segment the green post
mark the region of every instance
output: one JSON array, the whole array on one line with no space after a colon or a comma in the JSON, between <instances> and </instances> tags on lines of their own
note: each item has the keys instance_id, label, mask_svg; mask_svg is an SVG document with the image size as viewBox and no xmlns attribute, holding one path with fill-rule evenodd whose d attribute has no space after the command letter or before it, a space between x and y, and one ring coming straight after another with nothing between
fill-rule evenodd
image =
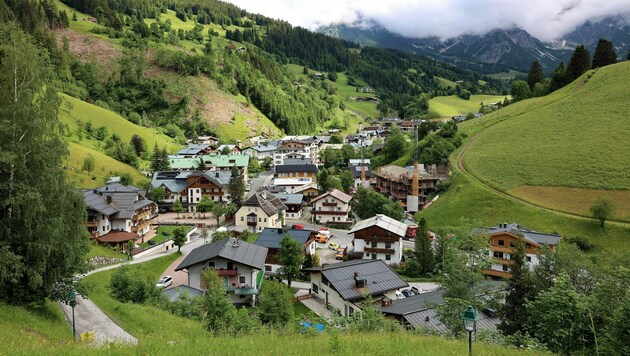
<instances>
[{"instance_id":1,"label":"green post","mask_svg":"<svg viewBox=\"0 0 630 356\"><path fill-rule=\"evenodd\" d=\"M76 297L76 292L75 290L71 290L68 294L69 300L69 305L71 306L72 310L72 326L73 336L76 340L76 332L75 315Z\"/></svg>"}]
</instances>

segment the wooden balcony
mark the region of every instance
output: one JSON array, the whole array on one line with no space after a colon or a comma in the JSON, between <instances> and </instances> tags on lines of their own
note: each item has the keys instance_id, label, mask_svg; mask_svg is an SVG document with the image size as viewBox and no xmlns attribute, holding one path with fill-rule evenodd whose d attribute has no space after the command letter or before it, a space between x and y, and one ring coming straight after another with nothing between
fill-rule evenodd
<instances>
[{"instance_id":1,"label":"wooden balcony","mask_svg":"<svg viewBox=\"0 0 630 356\"><path fill-rule=\"evenodd\" d=\"M98 227L99 221L97 220L93 221L88 221L85 223L86 227Z\"/></svg>"},{"instance_id":2,"label":"wooden balcony","mask_svg":"<svg viewBox=\"0 0 630 356\"><path fill-rule=\"evenodd\" d=\"M336 202L322 202L322 206L329 206L334 207L338 205L338 203Z\"/></svg>"},{"instance_id":3,"label":"wooden balcony","mask_svg":"<svg viewBox=\"0 0 630 356\"><path fill-rule=\"evenodd\" d=\"M252 221L248 220L247 222L247 226L255 226L257 225L257 221Z\"/></svg>"},{"instance_id":4,"label":"wooden balcony","mask_svg":"<svg viewBox=\"0 0 630 356\"><path fill-rule=\"evenodd\" d=\"M349 214L349 210L345 211L341 210L337 211L338 210L316 210L314 209L311 211L312 215L347 215Z\"/></svg>"},{"instance_id":5,"label":"wooden balcony","mask_svg":"<svg viewBox=\"0 0 630 356\"><path fill-rule=\"evenodd\" d=\"M366 243L371 242L377 242L394 243L399 241L399 237L395 237L389 238L385 236L366 236L364 237L354 237L356 238L363 239Z\"/></svg>"},{"instance_id":6,"label":"wooden balcony","mask_svg":"<svg viewBox=\"0 0 630 356\"><path fill-rule=\"evenodd\" d=\"M131 219L135 221L142 220L143 220L151 216L151 210L146 210L136 215Z\"/></svg>"},{"instance_id":7,"label":"wooden balcony","mask_svg":"<svg viewBox=\"0 0 630 356\"><path fill-rule=\"evenodd\" d=\"M135 233L137 233L142 230L146 228L150 225L150 221L148 220L131 227L131 231Z\"/></svg>"},{"instance_id":8,"label":"wooden balcony","mask_svg":"<svg viewBox=\"0 0 630 356\"><path fill-rule=\"evenodd\" d=\"M494 277L503 278L510 278L513 276L508 272L493 270L483 270L483 273L490 276Z\"/></svg>"},{"instance_id":9,"label":"wooden balcony","mask_svg":"<svg viewBox=\"0 0 630 356\"><path fill-rule=\"evenodd\" d=\"M92 239L96 239L96 238L100 237L100 232L96 231L98 232L94 232L90 234L90 238Z\"/></svg>"},{"instance_id":10,"label":"wooden balcony","mask_svg":"<svg viewBox=\"0 0 630 356\"><path fill-rule=\"evenodd\" d=\"M369 253L386 254L392 255L395 254L395 250L390 248L379 248L365 247L364 250L365 253Z\"/></svg>"},{"instance_id":11,"label":"wooden balcony","mask_svg":"<svg viewBox=\"0 0 630 356\"><path fill-rule=\"evenodd\" d=\"M214 271L218 274L217 275L222 277L227 276L237 276L237 270L235 269L217 269Z\"/></svg>"}]
</instances>

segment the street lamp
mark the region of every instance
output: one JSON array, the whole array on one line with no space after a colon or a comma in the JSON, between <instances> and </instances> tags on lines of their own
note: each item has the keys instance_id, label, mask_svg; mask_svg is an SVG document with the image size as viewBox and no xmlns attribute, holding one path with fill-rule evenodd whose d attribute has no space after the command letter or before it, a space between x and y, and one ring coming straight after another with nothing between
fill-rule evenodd
<instances>
[{"instance_id":1,"label":"street lamp","mask_svg":"<svg viewBox=\"0 0 630 356\"><path fill-rule=\"evenodd\" d=\"M476 327L476 323L478 319L478 315L476 309L469 305L462 315L462 319L464 323L464 326L469 335L469 356L472 356L472 333Z\"/></svg>"},{"instance_id":2,"label":"street lamp","mask_svg":"<svg viewBox=\"0 0 630 356\"><path fill-rule=\"evenodd\" d=\"M72 310L72 325L73 337L76 339L75 315L75 306L77 305L76 298L76 291L74 290L70 290L68 294L68 304L71 306Z\"/></svg>"}]
</instances>

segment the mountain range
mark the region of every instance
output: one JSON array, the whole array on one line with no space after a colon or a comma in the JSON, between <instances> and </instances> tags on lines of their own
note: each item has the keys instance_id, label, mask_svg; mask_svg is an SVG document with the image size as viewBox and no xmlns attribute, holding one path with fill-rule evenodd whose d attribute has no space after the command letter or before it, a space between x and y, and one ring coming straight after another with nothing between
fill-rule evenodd
<instances>
[{"instance_id":1,"label":"mountain range","mask_svg":"<svg viewBox=\"0 0 630 356\"><path fill-rule=\"evenodd\" d=\"M624 58L630 46L630 27L627 20L619 17L610 17L597 22L588 21L560 39L548 42L540 41L521 28L495 29L483 35L466 34L456 37L445 39L436 37L410 38L393 33L374 21L365 21L359 24L336 24L320 27L318 31L325 34L354 42L362 46L370 46L403 50L425 55L471 69L487 73L515 70L523 72L528 71L533 60L539 60L545 71L550 72L562 61L567 62L577 44L583 44L593 53L599 38L606 38L612 41L619 56Z\"/></svg>"}]
</instances>

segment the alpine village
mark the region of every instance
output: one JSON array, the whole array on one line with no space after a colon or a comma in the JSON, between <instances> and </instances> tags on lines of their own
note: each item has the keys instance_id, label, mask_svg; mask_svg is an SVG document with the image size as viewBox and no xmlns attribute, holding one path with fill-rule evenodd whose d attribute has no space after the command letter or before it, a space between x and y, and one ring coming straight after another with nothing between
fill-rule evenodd
<instances>
[{"instance_id":1,"label":"alpine village","mask_svg":"<svg viewBox=\"0 0 630 356\"><path fill-rule=\"evenodd\" d=\"M372 22L306 27L236 5L257 2L202 0L0 0L0 355L339 355L547 355L630 355L630 3L624 11L584 18L555 41L537 38L515 25L447 38L411 36ZM267 6L286 6L304 13L325 4L273 0ZM466 15L471 22L501 23L490 10ZM490 2L502 14L511 2ZM464 1L453 1L458 12L468 11Z\"/></svg>"}]
</instances>

